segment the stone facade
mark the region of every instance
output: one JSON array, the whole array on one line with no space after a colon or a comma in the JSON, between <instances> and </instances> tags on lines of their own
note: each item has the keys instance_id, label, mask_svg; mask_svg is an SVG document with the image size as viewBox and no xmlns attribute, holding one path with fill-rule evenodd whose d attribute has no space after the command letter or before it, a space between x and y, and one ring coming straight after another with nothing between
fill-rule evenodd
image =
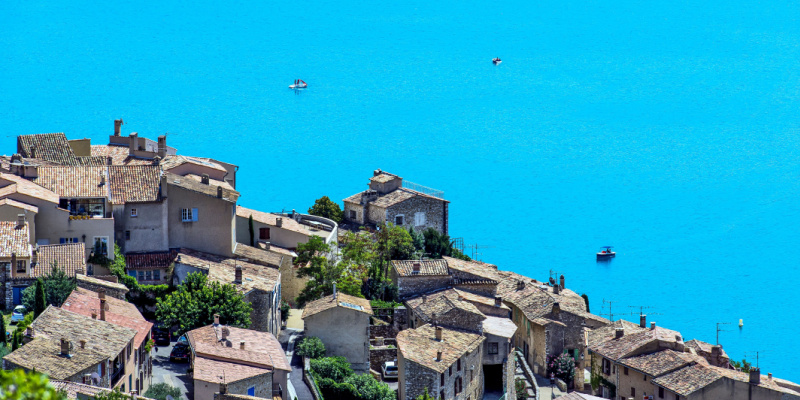
<instances>
[{"instance_id":1,"label":"stone facade","mask_svg":"<svg viewBox=\"0 0 800 400\"><path fill-rule=\"evenodd\" d=\"M432 228L443 234L447 234L447 219L446 214L448 203L440 199L436 199L428 197L417 196L384 209L384 216L379 220L374 219L371 221L390 222L397 225L397 216L402 216L403 223L398 225L406 228L413 227L417 231L421 231ZM422 214L425 222L420 225L416 225L417 218L416 214ZM372 206L370 209L370 217L372 220Z\"/></svg>"},{"instance_id":2,"label":"stone facade","mask_svg":"<svg viewBox=\"0 0 800 400\"><path fill-rule=\"evenodd\" d=\"M397 359L397 351L396 346L393 348L389 348L387 341L387 345L376 347L370 348L370 368L377 372L381 372L383 364L388 361L393 361Z\"/></svg>"},{"instance_id":3,"label":"stone facade","mask_svg":"<svg viewBox=\"0 0 800 400\"><path fill-rule=\"evenodd\" d=\"M433 398L440 399L483 399L484 378L481 369L483 352L480 347L470 352L461 358L461 370L459 371L456 364L451 366L441 374L402 357L398 357L399 383L398 400L412 400L423 393L426 388ZM456 382L459 378L462 390L457 396L455 392Z\"/></svg>"},{"instance_id":4,"label":"stone facade","mask_svg":"<svg viewBox=\"0 0 800 400\"><path fill-rule=\"evenodd\" d=\"M279 334L281 325L280 304L280 296L275 294L275 292L270 292L254 289L245 295L245 301L251 304L253 309L251 313L251 325L249 329L265 332L270 332L277 336ZM280 284L277 289L279 292Z\"/></svg>"},{"instance_id":5,"label":"stone facade","mask_svg":"<svg viewBox=\"0 0 800 400\"><path fill-rule=\"evenodd\" d=\"M429 275L407 276L399 276L396 270L392 269L390 273L392 282L398 287L398 295L402 298L407 298L422 294L450 286L452 278L448 275Z\"/></svg>"},{"instance_id":6,"label":"stone facade","mask_svg":"<svg viewBox=\"0 0 800 400\"><path fill-rule=\"evenodd\" d=\"M106 296L124 300L126 295L129 290L124 285L117 283L117 276L109 276L101 278L95 277L89 277L85 275L79 274L76 276L77 286L94 292L98 292L101 289L105 290Z\"/></svg>"}]
</instances>

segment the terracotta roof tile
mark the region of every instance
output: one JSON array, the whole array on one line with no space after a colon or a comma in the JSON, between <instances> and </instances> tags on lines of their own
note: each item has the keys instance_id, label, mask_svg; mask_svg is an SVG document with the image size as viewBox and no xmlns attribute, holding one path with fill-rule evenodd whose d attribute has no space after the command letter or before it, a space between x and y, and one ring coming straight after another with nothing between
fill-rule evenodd
<instances>
[{"instance_id":1,"label":"terracotta roof tile","mask_svg":"<svg viewBox=\"0 0 800 400\"><path fill-rule=\"evenodd\" d=\"M615 360L635 354L635 352L648 344L654 342L675 343L682 340L679 332L659 327L654 329L645 329L629 335L625 335L618 339L614 338L590 347L591 351L610 359Z\"/></svg>"},{"instance_id":2,"label":"terracotta roof tile","mask_svg":"<svg viewBox=\"0 0 800 400\"><path fill-rule=\"evenodd\" d=\"M166 172L162 174L162 179L169 185L173 185L188 190L214 197L218 197L218 186L203 184L192 179ZM234 203L236 202L239 196L239 192L222 188L222 199Z\"/></svg>"},{"instance_id":3,"label":"terracotta roof tile","mask_svg":"<svg viewBox=\"0 0 800 400\"><path fill-rule=\"evenodd\" d=\"M210 325L187 332L187 338L196 355L202 357L235 364L241 364L265 368L272 368L291 371L291 367L280 344L273 334L264 332L221 325ZM228 329L229 333L225 340L222 340L223 328ZM240 342L245 342L245 349L240 348Z\"/></svg>"},{"instance_id":4,"label":"terracotta roof tile","mask_svg":"<svg viewBox=\"0 0 800 400\"><path fill-rule=\"evenodd\" d=\"M423 301L423 298L427 297L426 301L441 296L445 296L451 299L459 300L458 299L474 304L480 304L493 307L496 307L494 298L454 288L447 289L421 296L409 299L405 301L410 308L415 309L421 305ZM501 303L499 309L509 310L509 307Z\"/></svg>"},{"instance_id":5,"label":"terracotta roof tile","mask_svg":"<svg viewBox=\"0 0 800 400\"><path fill-rule=\"evenodd\" d=\"M105 145L92 145L91 150L92 156L105 159L111 157L112 161L112 165L153 165L153 160L134 157L129 156L129 147L125 146Z\"/></svg>"},{"instance_id":6,"label":"terracotta roof tile","mask_svg":"<svg viewBox=\"0 0 800 400\"><path fill-rule=\"evenodd\" d=\"M130 270L151 269L166 269L174 262L179 252L173 250L172 251L160 252L134 253L129 253L125 255L126 263L126 269Z\"/></svg>"},{"instance_id":7,"label":"terracotta roof tile","mask_svg":"<svg viewBox=\"0 0 800 400\"><path fill-rule=\"evenodd\" d=\"M73 342L73 348L70 359L60 355L61 349L60 338L38 337L17 350L7 355L3 359L30 370L34 369L38 372L43 373L54 379L66 379L109 358L109 356L89 347L81 349L79 343Z\"/></svg>"},{"instance_id":8,"label":"terracotta roof tile","mask_svg":"<svg viewBox=\"0 0 800 400\"><path fill-rule=\"evenodd\" d=\"M110 296L106 296L107 310L105 314L106 317L105 321L135 330L134 346L138 348L143 345L153 325L152 323L147 321L133 304ZM70 295L65 301L61 308L91 318L92 314L100 315L100 299L98 293L93 291L78 287Z\"/></svg>"},{"instance_id":9,"label":"terracotta roof tile","mask_svg":"<svg viewBox=\"0 0 800 400\"><path fill-rule=\"evenodd\" d=\"M159 200L159 193L161 172L159 166L149 165L130 165L126 166L112 166L108 167L111 201L115 204L142 202L154 202Z\"/></svg>"},{"instance_id":10,"label":"terracotta roof tile","mask_svg":"<svg viewBox=\"0 0 800 400\"><path fill-rule=\"evenodd\" d=\"M16 193L31 197L48 201L57 204L59 203L59 195L52 191L28 180L12 174L4 173L0 173L0 198Z\"/></svg>"},{"instance_id":11,"label":"terracotta roof tile","mask_svg":"<svg viewBox=\"0 0 800 400\"><path fill-rule=\"evenodd\" d=\"M134 338L136 334L135 330L105 321L97 320L59 308L49 306L32 324L36 338L42 337L57 340L65 338L71 341L75 347L79 347L78 343L82 339L87 341L86 348L96 351L111 359L115 358Z\"/></svg>"},{"instance_id":12,"label":"terracotta roof tile","mask_svg":"<svg viewBox=\"0 0 800 400\"><path fill-rule=\"evenodd\" d=\"M236 243L234 251L234 255L238 258L254 263L272 267L279 268L284 257L275 252L248 246L240 243Z\"/></svg>"},{"instance_id":13,"label":"terracotta roof tile","mask_svg":"<svg viewBox=\"0 0 800 400\"><path fill-rule=\"evenodd\" d=\"M341 307L351 309L371 315L373 314L369 301L365 299L352 296L342 293L337 293L335 298L333 294L311 302L306 305L303 312L302 317L304 319L308 317L332 308Z\"/></svg>"},{"instance_id":14,"label":"terracotta roof tile","mask_svg":"<svg viewBox=\"0 0 800 400\"><path fill-rule=\"evenodd\" d=\"M195 356L193 369L194 367L193 379L206 382L218 383L224 381L231 383L264 374L271 373L272 369L268 367L259 367L217 360L200 356Z\"/></svg>"},{"instance_id":15,"label":"terracotta roof tile","mask_svg":"<svg viewBox=\"0 0 800 400\"><path fill-rule=\"evenodd\" d=\"M40 167L38 170L38 176L32 181L56 193L61 197L66 198L109 198L108 174L106 166L93 166L89 167L77 166L60 166L56 167Z\"/></svg>"},{"instance_id":16,"label":"terracotta roof tile","mask_svg":"<svg viewBox=\"0 0 800 400\"><path fill-rule=\"evenodd\" d=\"M640 371L648 375L656 377L689 365L698 363L703 364L707 363L702 357L683 352L679 352L669 349L664 349L652 353L639 355L620 359L619 363L623 365Z\"/></svg>"},{"instance_id":17,"label":"terracotta roof tile","mask_svg":"<svg viewBox=\"0 0 800 400\"><path fill-rule=\"evenodd\" d=\"M506 338L512 338L517 329L516 324L508 318L503 318L491 316L487 316L483 323L483 332Z\"/></svg>"},{"instance_id":18,"label":"terracotta roof tile","mask_svg":"<svg viewBox=\"0 0 800 400\"><path fill-rule=\"evenodd\" d=\"M642 328L637 324L624 320L617 320L607 325L590 331L588 335L588 346L593 347L608 341L614 339L616 334L616 328L622 328L624 332L624 335L628 335L645 330L647 328Z\"/></svg>"},{"instance_id":19,"label":"terracotta roof tile","mask_svg":"<svg viewBox=\"0 0 800 400\"><path fill-rule=\"evenodd\" d=\"M401 357L440 373L448 369L458 359L468 353L478 349L484 339L482 335L442 327L442 341L437 341L435 335L435 329L430 323L415 329L406 329L397 334L397 345ZM437 361L437 350L442 352L442 361Z\"/></svg>"},{"instance_id":20,"label":"terracotta roof tile","mask_svg":"<svg viewBox=\"0 0 800 400\"><path fill-rule=\"evenodd\" d=\"M120 283L109 281L104 279L100 279L96 276L89 276L81 274L76 274L76 280L79 282L85 282L95 286L99 286L118 291L120 291L124 294L128 292L129 290L125 285ZM112 276L115 278L117 276Z\"/></svg>"},{"instance_id":21,"label":"terracotta roof tile","mask_svg":"<svg viewBox=\"0 0 800 400\"><path fill-rule=\"evenodd\" d=\"M76 271L86 271L85 254L84 243L79 242L78 243L51 245L39 245L37 254L38 258L37 263L32 272L33 277L45 276L51 272L54 263L70 277L76 276Z\"/></svg>"},{"instance_id":22,"label":"terracotta roof tile","mask_svg":"<svg viewBox=\"0 0 800 400\"><path fill-rule=\"evenodd\" d=\"M76 157L66 137L63 133L46 133L44 134L24 135L18 136L18 143L17 150L23 157L36 158L57 163L61 165L77 166L92 165L104 165L105 162L103 158L95 157Z\"/></svg>"},{"instance_id":23,"label":"terracotta roof tile","mask_svg":"<svg viewBox=\"0 0 800 400\"><path fill-rule=\"evenodd\" d=\"M0 221L0 257L9 258L14 254L19 257L31 257L32 253L32 247L30 244L29 228L27 223L21 226L15 221Z\"/></svg>"},{"instance_id":24,"label":"terracotta roof tile","mask_svg":"<svg viewBox=\"0 0 800 400\"><path fill-rule=\"evenodd\" d=\"M236 284L237 289L246 293L252 290L256 289L268 292L273 291L280 278L280 273L277 268L261 265L226 257L211 254L189 249L182 248L178 250L178 257L175 262L191 266L208 271L208 279L212 281L217 281L225 284L234 282L236 265L242 266L242 280L241 284Z\"/></svg>"},{"instance_id":25,"label":"terracotta roof tile","mask_svg":"<svg viewBox=\"0 0 800 400\"><path fill-rule=\"evenodd\" d=\"M440 276L450 275L447 261L442 259L428 259L426 260L392 260L392 265L400 276L404 277L413 276L433 275ZM414 265L419 263L419 269L418 273L414 273Z\"/></svg>"}]
</instances>

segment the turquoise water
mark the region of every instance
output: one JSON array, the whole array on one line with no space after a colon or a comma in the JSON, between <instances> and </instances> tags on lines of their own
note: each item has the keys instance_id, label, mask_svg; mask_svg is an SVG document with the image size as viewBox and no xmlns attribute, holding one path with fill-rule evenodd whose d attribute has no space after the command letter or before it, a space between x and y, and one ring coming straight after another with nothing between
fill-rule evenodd
<instances>
[{"instance_id":1,"label":"turquoise water","mask_svg":"<svg viewBox=\"0 0 800 400\"><path fill-rule=\"evenodd\" d=\"M372 170L380 168L443 191L451 203L451 232L481 246L482 259L538 279L547 279L550 268L565 273L568 288L589 294L593 313L603 313L603 299L614 300L612 313L632 312L628 306L651 306L658 324L682 331L685 337L715 342L715 322L729 322L719 340L734 359L759 349L762 371L800 382L791 354L800 352L796 339L798 271L798 179L800 110L800 13L797 2L697 2L575 1L435 2L412 0L403 2L331 1L269 2L139 2L132 4L5 1L0 6L0 153L13 154L16 134L64 131L70 138L86 137L105 144L117 117L127 121L122 131L152 138L169 131L168 142L182 153L216 158L238 164L242 205L265 210L304 209L323 194L338 200L364 189ZM608 264L596 264L594 253L600 245L615 245L620 255ZM296 78L304 79L311 88L297 95L286 87ZM504 60L497 68L489 61L497 55Z\"/></svg>"}]
</instances>

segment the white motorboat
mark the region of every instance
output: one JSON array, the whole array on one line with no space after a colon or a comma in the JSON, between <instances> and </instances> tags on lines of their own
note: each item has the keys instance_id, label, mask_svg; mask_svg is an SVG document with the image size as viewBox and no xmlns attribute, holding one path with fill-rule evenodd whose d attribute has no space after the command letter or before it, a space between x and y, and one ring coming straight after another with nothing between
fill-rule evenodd
<instances>
[{"instance_id":1,"label":"white motorboat","mask_svg":"<svg viewBox=\"0 0 800 400\"><path fill-rule=\"evenodd\" d=\"M494 65L499 65L502 61L499 57L498 58L494 58L492 61Z\"/></svg>"}]
</instances>

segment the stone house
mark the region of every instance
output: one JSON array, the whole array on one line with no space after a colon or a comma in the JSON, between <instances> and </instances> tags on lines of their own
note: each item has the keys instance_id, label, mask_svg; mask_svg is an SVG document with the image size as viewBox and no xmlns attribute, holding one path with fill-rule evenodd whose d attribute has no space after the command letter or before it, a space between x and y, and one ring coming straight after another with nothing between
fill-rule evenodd
<instances>
[{"instance_id":1,"label":"stone house","mask_svg":"<svg viewBox=\"0 0 800 400\"><path fill-rule=\"evenodd\" d=\"M392 267L389 272L390 281L398 287L398 294L401 299L410 297L437 290L448 287L452 285L452 279L448 265L446 260L438 259L431 259L427 260L392 260Z\"/></svg>"},{"instance_id":2,"label":"stone house","mask_svg":"<svg viewBox=\"0 0 800 400\"><path fill-rule=\"evenodd\" d=\"M354 370L364 372L369 370L369 337L370 317L374 314L368 300L340 293L335 290L333 294L306 304L302 316L304 323L306 337L318 337L325 345L327 356L341 356L346 358Z\"/></svg>"},{"instance_id":3,"label":"stone house","mask_svg":"<svg viewBox=\"0 0 800 400\"><path fill-rule=\"evenodd\" d=\"M403 187L403 178L377 169L373 172L373 176L368 183L369 189L344 199L344 218L345 222L359 226L373 226L385 223L391 223L398 226L411 227L419 231L432 227L442 234L447 235L449 222L448 210L449 202L443 198L443 192L419 186L408 182Z\"/></svg>"},{"instance_id":4,"label":"stone house","mask_svg":"<svg viewBox=\"0 0 800 400\"><path fill-rule=\"evenodd\" d=\"M106 296L116 298L124 301L129 290L125 285L118 283L118 278L112 275L104 276L88 276L77 272L76 277L76 281L77 287L91 291L98 292L105 289Z\"/></svg>"},{"instance_id":5,"label":"stone house","mask_svg":"<svg viewBox=\"0 0 800 400\"><path fill-rule=\"evenodd\" d=\"M26 344L3 358L4 369L22 368L29 371L35 370L56 379L82 383L87 383L106 388L117 388L127 393L134 386L136 369L135 356L133 349L136 330L98 319L88 317L59 308L49 306L32 324L26 333Z\"/></svg>"},{"instance_id":6,"label":"stone house","mask_svg":"<svg viewBox=\"0 0 800 400\"><path fill-rule=\"evenodd\" d=\"M186 336L191 349L191 365L193 369L195 400L214 400L214 393L222 393L246 395L262 398L272 398L277 395L285 398L288 394L288 374L292 371L284 352L275 336L269 333L220 325L216 315L214 324L187 332Z\"/></svg>"},{"instance_id":7,"label":"stone house","mask_svg":"<svg viewBox=\"0 0 800 400\"><path fill-rule=\"evenodd\" d=\"M427 324L417 328L403 330L397 335L398 353L398 400L411 400L422 394L427 388L432 397L442 399L482 399L484 391L484 379L480 367L483 363L482 343L486 340L479 334Z\"/></svg>"},{"instance_id":8,"label":"stone house","mask_svg":"<svg viewBox=\"0 0 800 400\"><path fill-rule=\"evenodd\" d=\"M146 350L146 345L151 338L152 323L146 320L134 305L122 299L107 296L104 288L97 292L77 287L64 302L61 308L65 310L91 318L98 318L102 321L106 321L122 327L134 329L136 333L133 343L133 349L132 353L134 366L129 377L128 390L144 393L152 383L152 361L150 352Z\"/></svg>"},{"instance_id":9,"label":"stone house","mask_svg":"<svg viewBox=\"0 0 800 400\"><path fill-rule=\"evenodd\" d=\"M726 367L730 366L730 359L722 347L722 345L715 345L695 339L693 339L685 342L686 348L691 349L695 355L696 354L704 358L709 364L722 367ZM644 316L642 316L642 324L644 324Z\"/></svg>"},{"instance_id":10,"label":"stone house","mask_svg":"<svg viewBox=\"0 0 800 400\"><path fill-rule=\"evenodd\" d=\"M701 363L697 363L666 374L652 380L653 386L654 399L699 400L722 399L747 400L776 399L800 399L800 386L795 383L775 378L770 374L763 376L758 368L754 368L748 373Z\"/></svg>"}]
</instances>

